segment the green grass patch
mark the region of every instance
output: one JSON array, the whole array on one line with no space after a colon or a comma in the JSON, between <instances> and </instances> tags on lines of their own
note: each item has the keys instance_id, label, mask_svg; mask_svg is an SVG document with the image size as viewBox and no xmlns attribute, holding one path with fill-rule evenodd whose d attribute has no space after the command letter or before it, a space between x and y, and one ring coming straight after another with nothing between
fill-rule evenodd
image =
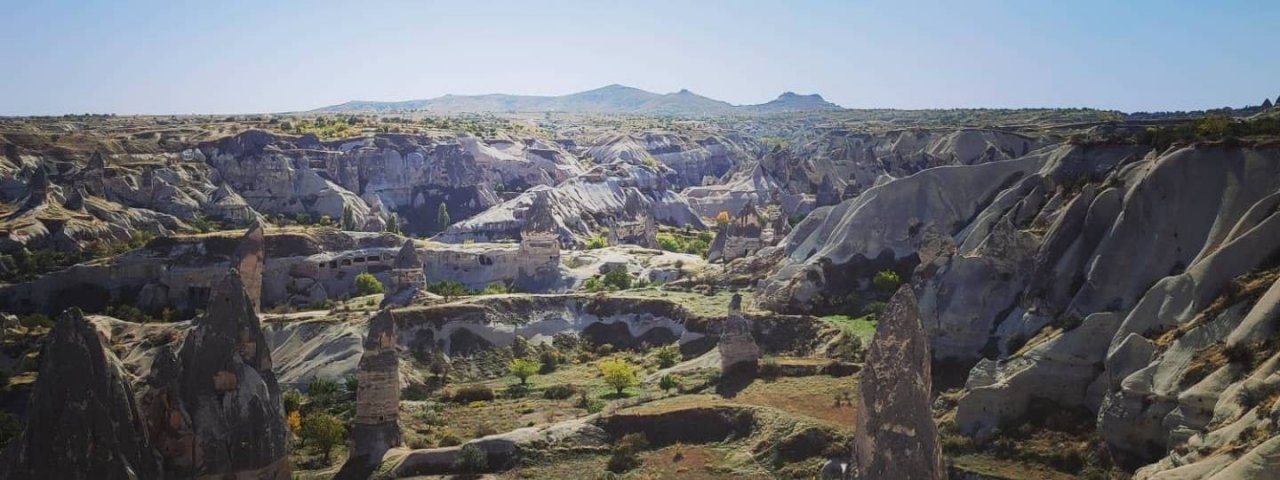
<instances>
[{"instance_id":1,"label":"green grass patch","mask_svg":"<svg viewBox=\"0 0 1280 480\"><path fill-rule=\"evenodd\" d=\"M832 315L820 317L821 320L841 330L846 333L861 339L864 345L869 344L876 330L878 322L872 315L867 315L859 317L851 317L847 315Z\"/></svg>"}]
</instances>

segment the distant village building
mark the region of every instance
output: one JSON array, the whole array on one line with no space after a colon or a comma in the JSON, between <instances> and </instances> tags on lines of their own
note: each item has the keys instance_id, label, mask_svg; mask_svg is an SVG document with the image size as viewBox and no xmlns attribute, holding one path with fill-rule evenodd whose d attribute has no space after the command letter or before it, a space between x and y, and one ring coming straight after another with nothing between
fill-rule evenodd
<instances>
[{"instance_id":1,"label":"distant village building","mask_svg":"<svg viewBox=\"0 0 1280 480\"><path fill-rule=\"evenodd\" d=\"M765 218L755 206L753 201L748 200L740 212L726 224L721 226L708 251L708 261L722 260L726 262L751 255L764 246L763 234L765 229L766 222Z\"/></svg>"},{"instance_id":2,"label":"distant village building","mask_svg":"<svg viewBox=\"0 0 1280 480\"><path fill-rule=\"evenodd\" d=\"M533 204L525 211L520 241L517 285L528 291L538 291L559 280L560 248L561 250L559 225L553 214L549 192L543 190L534 192Z\"/></svg>"},{"instance_id":3,"label":"distant village building","mask_svg":"<svg viewBox=\"0 0 1280 480\"><path fill-rule=\"evenodd\" d=\"M751 323L741 314L741 298L740 294L735 294L731 300L727 317L719 340L718 347L721 358L721 371L723 375L736 371L754 371L762 354L751 333Z\"/></svg>"}]
</instances>

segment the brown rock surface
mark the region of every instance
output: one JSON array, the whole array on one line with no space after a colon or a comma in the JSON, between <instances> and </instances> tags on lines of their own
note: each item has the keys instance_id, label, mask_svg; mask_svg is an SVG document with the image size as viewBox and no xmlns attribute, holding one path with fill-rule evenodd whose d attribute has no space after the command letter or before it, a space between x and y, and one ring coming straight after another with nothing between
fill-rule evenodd
<instances>
[{"instance_id":1,"label":"brown rock surface","mask_svg":"<svg viewBox=\"0 0 1280 480\"><path fill-rule=\"evenodd\" d=\"M854 447L854 467L859 479L945 479L946 475L937 430L930 413L931 385L929 338L921 323L915 296L909 286L902 286L894 296L881 320L868 352L865 366L862 372Z\"/></svg>"}]
</instances>

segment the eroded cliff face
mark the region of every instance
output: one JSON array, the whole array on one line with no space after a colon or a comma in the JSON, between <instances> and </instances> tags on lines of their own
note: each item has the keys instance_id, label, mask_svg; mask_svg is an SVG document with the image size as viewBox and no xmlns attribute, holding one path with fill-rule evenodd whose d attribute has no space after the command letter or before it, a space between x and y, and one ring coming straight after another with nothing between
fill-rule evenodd
<instances>
[{"instance_id":1,"label":"eroded cliff face","mask_svg":"<svg viewBox=\"0 0 1280 480\"><path fill-rule=\"evenodd\" d=\"M357 229L380 230L389 214L397 213L402 230L417 234L437 233L446 226L435 225L439 205L445 205L454 221L464 219L500 203L496 189L516 191L539 185L553 185L583 172L576 159L556 144L534 138L482 140L472 136L384 134L342 141L322 142L310 136L292 137L252 131L200 146L200 150L214 169L249 205L266 214L329 216L337 221L347 209L353 213Z\"/></svg>"},{"instance_id":2,"label":"eroded cliff face","mask_svg":"<svg viewBox=\"0 0 1280 480\"><path fill-rule=\"evenodd\" d=\"M160 459L155 453L127 375L119 360L104 343L101 333L76 308L65 312L49 335L49 342L44 349L37 384L32 395L25 428L0 455L0 478L15 479L57 478L62 479L163 479Z\"/></svg>"},{"instance_id":3,"label":"eroded cliff face","mask_svg":"<svg viewBox=\"0 0 1280 480\"><path fill-rule=\"evenodd\" d=\"M680 227L688 226L699 229L706 227L701 218L661 174L661 170L646 166L617 162L612 164L596 166L586 174L566 181L554 187L541 187L533 189L464 221L456 223L435 239L452 243L461 243L467 240L488 241L502 239L518 239L534 200L539 195L546 195L563 245L584 244L588 239L616 220L634 219L645 211L658 223ZM633 198L629 208L628 197Z\"/></svg>"},{"instance_id":4,"label":"eroded cliff face","mask_svg":"<svg viewBox=\"0 0 1280 480\"><path fill-rule=\"evenodd\" d=\"M1259 440L1259 432L1276 432L1272 402L1255 397L1276 387L1275 300L1260 293L1273 283L1280 247L1280 148L1266 144L1196 145L1158 153L1127 145L1064 146L1005 161L931 169L875 187L834 207L818 209L795 229L783 245L787 256L761 287L763 306L795 311L831 304L828 299L859 293L877 269L914 266L921 318L932 339L934 359L948 366L972 365L954 417L961 431L980 437L1021 418L1032 400L1049 400L1060 406L1085 408L1097 413L1099 432L1122 462L1135 467L1174 455L1139 472L1154 479L1192 463L1198 476L1237 474L1274 460L1275 447ZM1227 447L1251 453L1246 457L1222 457L1219 450ZM1251 295L1238 296L1252 280Z\"/></svg>"},{"instance_id":5,"label":"eroded cliff face","mask_svg":"<svg viewBox=\"0 0 1280 480\"><path fill-rule=\"evenodd\" d=\"M605 164L621 161L634 164L659 163L671 169L674 173L668 178L677 189L690 186L702 185L709 179L717 180L736 167L754 158L753 152L757 148L754 144L739 138L729 138L713 135L696 138L669 132L645 132L638 134L611 134L596 140L585 153L598 163Z\"/></svg>"}]
</instances>

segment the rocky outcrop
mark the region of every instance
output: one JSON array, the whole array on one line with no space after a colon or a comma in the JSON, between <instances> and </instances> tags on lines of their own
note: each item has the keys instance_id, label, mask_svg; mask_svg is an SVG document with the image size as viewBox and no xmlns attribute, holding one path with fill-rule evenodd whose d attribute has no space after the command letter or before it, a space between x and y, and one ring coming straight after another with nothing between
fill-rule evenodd
<instances>
[{"instance_id":1,"label":"rocky outcrop","mask_svg":"<svg viewBox=\"0 0 1280 480\"><path fill-rule=\"evenodd\" d=\"M356 400L356 412L350 435L351 450L349 462L370 467L380 464L385 453L390 449L401 444L401 429L399 421L400 384L399 360L396 351L397 341L396 321L390 310L383 310L369 322L369 330L364 342L364 352L361 357L357 373L358 385Z\"/></svg>"},{"instance_id":2,"label":"rocky outcrop","mask_svg":"<svg viewBox=\"0 0 1280 480\"><path fill-rule=\"evenodd\" d=\"M751 159L753 146L740 140L716 136L709 136L699 139L671 132L647 132L639 134L616 134L604 136L585 152L598 163L607 164L620 161L637 165L659 163L671 169L674 173L670 178L676 187L704 185L707 179L717 180L735 167Z\"/></svg>"},{"instance_id":3,"label":"rocky outcrop","mask_svg":"<svg viewBox=\"0 0 1280 480\"><path fill-rule=\"evenodd\" d=\"M246 293L254 310L259 311L262 306L262 285L265 266L265 226L260 222L256 222L249 227L232 256L231 261L232 267L238 271Z\"/></svg>"},{"instance_id":4,"label":"rocky outcrop","mask_svg":"<svg viewBox=\"0 0 1280 480\"><path fill-rule=\"evenodd\" d=\"M232 269L220 279L212 291L207 313L195 319L176 355L158 355L147 380L148 415L154 436L166 439L165 446L191 448L166 451L166 470L178 476L217 477L228 476L247 479L288 479L291 472L287 454L288 430L268 344L238 273Z\"/></svg>"},{"instance_id":5,"label":"rocky outcrop","mask_svg":"<svg viewBox=\"0 0 1280 480\"><path fill-rule=\"evenodd\" d=\"M608 165L598 165L583 175L568 180L554 187L535 188L473 217L453 225L434 239L451 243L461 243L468 240L479 241L491 241L503 239L518 239L523 224L526 220L523 216L538 195L546 195L558 227L562 245L581 245L608 226L610 218L626 218L627 191L634 188L642 193L650 213L657 223L679 227L706 228L700 217L689 205L653 167L616 162Z\"/></svg>"},{"instance_id":6,"label":"rocky outcrop","mask_svg":"<svg viewBox=\"0 0 1280 480\"><path fill-rule=\"evenodd\" d=\"M38 381L32 396L24 430L12 440L0 458L0 479L163 479L161 463L152 446L126 373L121 363L106 345L99 331L76 308L63 313L49 335L49 343L44 347Z\"/></svg>"},{"instance_id":7,"label":"rocky outcrop","mask_svg":"<svg viewBox=\"0 0 1280 480\"><path fill-rule=\"evenodd\" d=\"M738 371L754 371L758 365L761 351L751 334L751 325L742 314L741 309L742 297L735 293L730 302L728 315L717 346L720 356L722 374L729 374Z\"/></svg>"},{"instance_id":8,"label":"rocky outcrop","mask_svg":"<svg viewBox=\"0 0 1280 480\"><path fill-rule=\"evenodd\" d=\"M917 301L909 286L902 286L893 297L880 320L861 372L852 465L858 479L945 479L946 475L938 433L931 414L931 355L929 349L929 338L922 324L916 306Z\"/></svg>"}]
</instances>

